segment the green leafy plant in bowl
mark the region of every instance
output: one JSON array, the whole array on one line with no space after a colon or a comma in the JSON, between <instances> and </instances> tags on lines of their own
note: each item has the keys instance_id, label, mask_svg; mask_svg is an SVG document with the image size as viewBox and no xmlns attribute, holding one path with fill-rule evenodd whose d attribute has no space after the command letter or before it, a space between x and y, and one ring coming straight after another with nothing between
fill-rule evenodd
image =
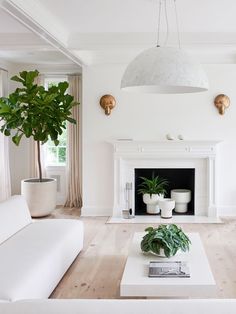
<instances>
[{"instance_id":1,"label":"green leafy plant in bowl","mask_svg":"<svg viewBox=\"0 0 236 314\"><path fill-rule=\"evenodd\" d=\"M157 228L149 227L145 229L146 233L141 242L141 250L146 253L150 252L160 256L163 250L165 256L169 258L169 257L173 256L180 250L184 252L188 251L190 247L191 242L187 235L183 231L181 228L174 224L168 225L161 225Z\"/></svg>"}]
</instances>

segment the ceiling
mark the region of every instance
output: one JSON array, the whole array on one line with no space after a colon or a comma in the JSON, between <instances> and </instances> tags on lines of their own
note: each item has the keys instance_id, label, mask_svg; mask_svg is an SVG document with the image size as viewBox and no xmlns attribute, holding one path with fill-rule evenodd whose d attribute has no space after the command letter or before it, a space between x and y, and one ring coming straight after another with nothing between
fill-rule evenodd
<instances>
[{"instance_id":1,"label":"ceiling","mask_svg":"<svg viewBox=\"0 0 236 314\"><path fill-rule=\"evenodd\" d=\"M22 24L17 19L13 17L2 9L0 9L0 53L0 60L9 63L16 63L31 64L54 65L54 66L63 64L64 65L68 65L72 64L72 61L62 53L55 48L49 43Z\"/></svg>"},{"instance_id":2,"label":"ceiling","mask_svg":"<svg viewBox=\"0 0 236 314\"><path fill-rule=\"evenodd\" d=\"M6 12L0 11L0 19L3 26L0 30L0 58L9 56L10 62L16 58L22 62L28 62L69 63L73 62L80 66L101 63L126 63L140 51L156 45L158 13L158 0L43 0L0 0L0 5ZM197 56L203 63L236 63L236 21L235 17L236 7L236 0L176 0L180 32L181 46ZM169 27L169 34L168 45L177 47L176 21L173 0L167 0L167 8ZM164 16L162 14L161 27L161 44L165 43L166 27ZM16 18L27 26L20 25Z\"/></svg>"}]
</instances>

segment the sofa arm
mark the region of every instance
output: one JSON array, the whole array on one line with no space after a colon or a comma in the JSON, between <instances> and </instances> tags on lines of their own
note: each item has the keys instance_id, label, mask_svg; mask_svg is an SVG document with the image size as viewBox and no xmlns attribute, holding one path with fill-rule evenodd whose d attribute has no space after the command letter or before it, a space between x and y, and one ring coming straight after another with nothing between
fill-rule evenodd
<instances>
[{"instance_id":1,"label":"sofa arm","mask_svg":"<svg viewBox=\"0 0 236 314\"><path fill-rule=\"evenodd\" d=\"M23 196L19 195L16 195L11 197L7 200L0 203L0 244L2 243L14 234L32 222L32 221L26 201Z\"/></svg>"}]
</instances>

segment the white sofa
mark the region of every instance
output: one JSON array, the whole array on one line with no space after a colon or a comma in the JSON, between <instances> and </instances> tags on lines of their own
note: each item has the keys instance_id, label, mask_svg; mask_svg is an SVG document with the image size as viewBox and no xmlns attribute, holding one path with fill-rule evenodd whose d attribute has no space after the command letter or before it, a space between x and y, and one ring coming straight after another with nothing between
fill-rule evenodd
<instances>
[{"instance_id":1,"label":"white sofa","mask_svg":"<svg viewBox=\"0 0 236 314\"><path fill-rule=\"evenodd\" d=\"M83 225L81 221L69 219L49 219L32 221L25 199L21 196L12 196L9 200L0 203L0 300L12 301L24 299L39 299L48 298L66 271L83 247Z\"/></svg>"},{"instance_id":2,"label":"white sofa","mask_svg":"<svg viewBox=\"0 0 236 314\"><path fill-rule=\"evenodd\" d=\"M0 314L78 314L129 314L133 313L138 314L200 314L236 314L236 299L220 300L211 299L207 300L179 300L170 300L164 299L166 300L45 300L27 301L7 303L0 303Z\"/></svg>"}]
</instances>

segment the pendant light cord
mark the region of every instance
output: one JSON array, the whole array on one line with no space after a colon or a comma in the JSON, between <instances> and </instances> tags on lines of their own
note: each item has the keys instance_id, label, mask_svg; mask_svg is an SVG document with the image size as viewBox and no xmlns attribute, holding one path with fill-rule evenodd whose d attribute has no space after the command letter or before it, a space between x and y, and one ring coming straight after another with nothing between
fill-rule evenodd
<instances>
[{"instance_id":1,"label":"pendant light cord","mask_svg":"<svg viewBox=\"0 0 236 314\"><path fill-rule=\"evenodd\" d=\"M159 5L158 20L158 24L157 39L157 47L161 46L160 45L160 30L161 16L161 1L163 0L159 0Z\"/></svg>"},{"instance_id":2,"label":"pendant light cord","mask_svg":"<svg viewBox=\"0 0 236 314\"><path fill-rule=\"evenodd\" d=\"M169 35L169 24L168 20L167 7L167 2L168 1L164 0L165 8L165 12L166 26L166 36L164 46L166 46L168 41Z\"/></svg>"},{"instance_id":3,"label":"pendant light cord","mask_svg":"<svg viewBox=\"0 0 236 314\"><path fill-rule=\"evenodd\" d=\"M159 0L159 4L158 19L157 38L157 47L160 47L160 37L161 23L162 5L162 1L164 1L164 10L166 25L166 34L164 44L164 46L166 46L168 42L169 36L169 25L167 9L167 0ZM179 49L181 49L180 36L179 26L178 15L177 11L176 0L173 0L174 4L175 16L176 20L176 24L178 43Z\"/></svg>"},{"instance_id":4,"label":"pendant light cord","mask_svg":"<svg viewBox=\"0 0 236 314\"><path fill-rule=\"evenodd\" d=\"M181 49L180 38L179 26L178 17L177 11L176 0L174 0L175 13L176 19L177 33L178 37L178 41L179 49Z\"/></svg>"}]
</instances>

